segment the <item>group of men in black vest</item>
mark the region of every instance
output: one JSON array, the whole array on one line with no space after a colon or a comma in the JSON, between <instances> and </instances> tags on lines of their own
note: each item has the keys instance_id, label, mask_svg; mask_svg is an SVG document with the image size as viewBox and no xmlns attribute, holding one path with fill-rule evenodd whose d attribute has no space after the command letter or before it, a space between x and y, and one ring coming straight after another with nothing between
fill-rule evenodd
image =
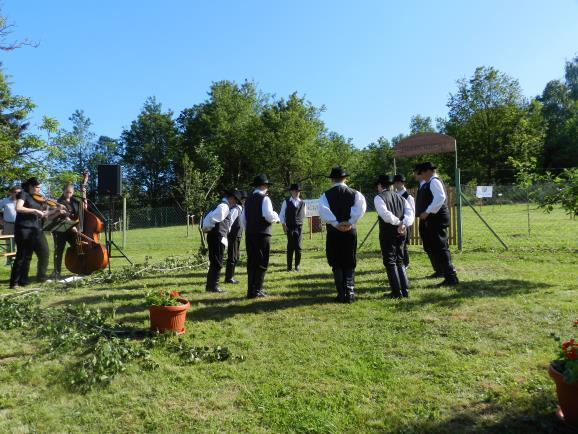
<instances>
[{"instance_id":1,"label":"group of men in black vest","mask_svg":"<svg viewBox=\"0 0 578 434\"><path fill-rule=\"evenodd\" d=\"M268 266L273 223L282 223L287 239L287 271L300 271L302 227L306 214L306 204L300 197L301 187L297 184L292 184L289 189L290 195L283 203L279 214L274 211L272 203L267 193L271 183L265 174L255 176L251 195L235 189L227 192L221 203L215 206L203 219L203 231L207 233L210 266L207 276L206 290L212 292L223 292L218 283L226 247L228 251L225 283L239 283L234 279L235 267L239 258L240 240L244 229L246 241L248 286L247 298L266 297L263 285ZM407 248L414 219L419 219L419 231L426 251L434 269L433 277L444 277L444 281L435 286L456 285L459 281L451 260L448 244L449 213L443 185L435 173L435 166L428 162L417 165L414 172L416 179L420 184L415 201L405 188L405 178L399 174L394 177L382 175L376 181L377 194L374 200L374 205L379 217L379 238L382 255L391 291L386 296L392 298L409 297L409 283L406 270L410 266ZM333 185L319 198L319 217L327 226L326 247L326 257L329 265L332 269L338 302L350 303L355 300L355 271L357 263L357 224L366 212L366 200L362 194L346 185L348 173L340 167L334 167L329 176Z\"/></svg>"}]
</instances>

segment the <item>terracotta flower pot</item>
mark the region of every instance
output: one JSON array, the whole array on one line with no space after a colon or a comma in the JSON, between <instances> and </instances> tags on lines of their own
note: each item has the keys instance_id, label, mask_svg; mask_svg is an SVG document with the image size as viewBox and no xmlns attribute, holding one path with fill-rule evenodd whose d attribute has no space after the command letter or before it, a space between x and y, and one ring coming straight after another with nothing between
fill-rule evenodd
<instances>
[{"instance_id":1,"label":"terracotta flower pot","mask_svg":"<svg viewBox=\"0 0 578 434\"><path fill-rule=\"evenodd\" d=\"M173 306L149 306L151 329L156 330L161 332L170 331L176 332L178 334L183 334L185 330L184 326L187 312L190 307L190 303L186 300L180 298L179 301L184 304Z\"/></svg>"},{"instance_id":2,"label":"terracotta flower pot","mask_svg":"<svg viewBox=\"0 0 578 434\"><path fill-rule=\"evenodd\" d=\"M570 425L578 427L578 383L568 384L564 381L563 375L554 368L553 365L550 365L549 372L550 377L555 381L558 400L558 402L560 409L558 414L564 421Z\"/></svg>"}]
</instances>

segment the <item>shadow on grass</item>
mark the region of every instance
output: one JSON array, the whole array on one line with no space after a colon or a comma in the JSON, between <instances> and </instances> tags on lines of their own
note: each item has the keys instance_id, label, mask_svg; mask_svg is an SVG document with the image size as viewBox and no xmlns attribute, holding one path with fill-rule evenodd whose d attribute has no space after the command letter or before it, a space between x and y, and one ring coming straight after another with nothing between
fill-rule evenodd
<instances>
[{"instance_id":1,"label":"shadow on grass","mask_svg":"<svg viewBox=\"0 0 578 434\"><path fill-rule=\"evenodd\" d=\"M143 295L140 293L129 293L125 294L121 294L99 295L90 295L79 297L72 298L55 302L51 304L52 306L73 305L80 304L93 305L97 304L115 302L119 302L131 300L136 299L143 299Z\"/></svg>"},{"instance_id":2,"label":"shadow on grass","mask_svg":"<svg viewBox=\"0 0 578 434\"><path fill-rule=\"evenodd\" d=\"M425 305L436 305L444 307L451 307L456 306L469 299L489 297L487 298L506 297L516 295L526 294L546 288L552 287L552 285L540 282L534 282L516 279L501 279L497 280L482 280L466 281L451 289L426 288L420 291L419 295L408 300L398 305L398 309L409 309ZM424 293L421 291L429 291Z\"/></svg>"},{"instance_id":3,"label":"shadow on grass","mask_svg":"<svg viewBox=\"0 0 578 434\"><path fill-rule=\"evenodd\" d=\"M555 417L556 404L553 395L546 390L532 395L531 399L518 398L508 402L482 402L474 403L463 409L459 409L447 420L440 422L430 422L426 421L422 423L410 424L398 427L398 432L417 433L482 433L486 434L495 433L552 433L567 434L576 433L577 431L566 426Z\"/></svg>"}]
</instances>

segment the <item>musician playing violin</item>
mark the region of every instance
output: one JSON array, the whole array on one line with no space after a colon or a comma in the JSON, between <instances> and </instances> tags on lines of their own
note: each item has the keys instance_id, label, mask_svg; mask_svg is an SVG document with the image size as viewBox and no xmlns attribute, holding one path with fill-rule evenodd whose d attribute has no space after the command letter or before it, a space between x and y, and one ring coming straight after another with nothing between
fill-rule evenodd
<instances>
[{"instance_id":1,"label":"musician playing violin","mask_svg":"<svg viewBox=\"0 0 578 434\"><path fill-rule=\"evenodd\" d=\"M45 281L48 262L49 250L42 228L42 221L63 215L67 212L57 206L50 210L45 208L47 201L41 194L41 183L35 178L29 178L22 186L22 191L17 195L16 210L17 214L15 222L15 240L17 248L16 258L12 267L10 279L10 288L16 288L20 286L26 286L29 282L29 268L33 253L37 255L38 260L37 271L37 281L41 282Z\"/></svg>"},{"instance_id":2,"label":"musician playing violin","mask_svg":"<svg viewBox=\"0 0 578 434\"><path fill-rule=\"evenodd\" d=\"M77 227L76 226L65 232L53 232L54 248L54 270L51 277L56 279L60 278L61 272L63 255L67 242L72 246L75 244L76 240ZM56 201L63 206L67 213L64 218L71 220L79 220L81 202L85 211L87 208L87 204L86 200L79 199L74 197L75 190L73 184L67 184L64 188L61 197Z\"/></svg>"}]
</instances>

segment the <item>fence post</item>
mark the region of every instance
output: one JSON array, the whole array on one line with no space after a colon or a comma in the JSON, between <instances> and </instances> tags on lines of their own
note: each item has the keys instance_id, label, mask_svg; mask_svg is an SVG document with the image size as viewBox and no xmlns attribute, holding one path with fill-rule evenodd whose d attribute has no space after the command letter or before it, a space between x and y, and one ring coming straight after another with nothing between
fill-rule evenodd
<instances>
[{"instance_id":1,"label":"fence post","mask_svg":"<svg viewBox=\"0 0 578 434\"><path fill-rule=\"evenodd\" d=\"M457 166L457 161L456 163L455 174L456 194L456 198L455 202L456 206L457 231L457 239L458 248L461 252L463 248L462 237L462 202L461 181L461 177L460 170Z\"/></svg>"},{"instance_id":2,"label":"fence post","mask_svg":"<svg viewBox=\"0 0 578 434\"><path fill-rule=\"evenodd\" d=\"M526 189L526 193L527 211L527 216L528 232L528 236L531 237L531 232L530 213L530 204L528 186Z\"/></svg>"},{"instance_id":3,"label":"fence post","mask_svg":"<svg viewBox=\"0 0 578 434\"><path fill-rule=\"evenodd\" d=\"M122 230L122 248L124 249L126 245L126 240L127 220L127 211L126 196L123 196L123 205Z\"/></svg>"}]
</instances>

